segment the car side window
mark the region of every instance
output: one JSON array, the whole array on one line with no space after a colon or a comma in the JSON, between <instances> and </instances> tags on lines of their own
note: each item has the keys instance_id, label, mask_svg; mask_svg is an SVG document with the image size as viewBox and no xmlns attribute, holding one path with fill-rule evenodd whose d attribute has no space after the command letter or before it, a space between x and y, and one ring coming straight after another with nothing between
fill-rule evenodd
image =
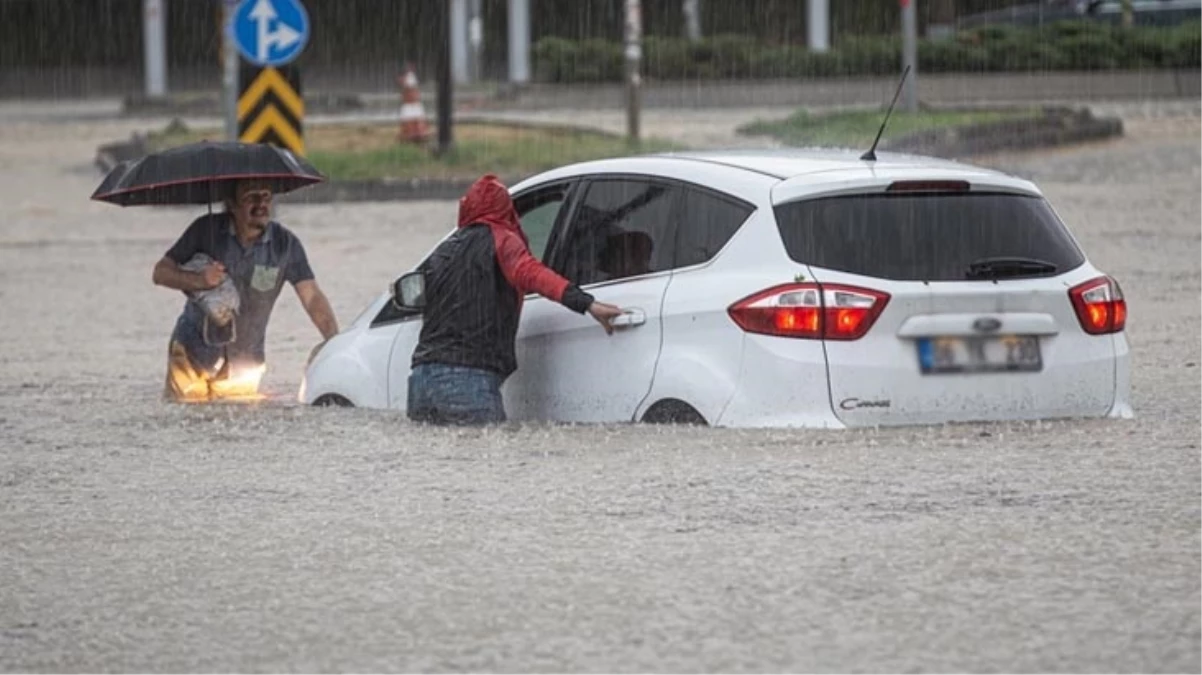
<instances>
[{"instance_id":1,"label":"car side window","mask_svg":"<svg viewBox=\"0 0 1202 675\"><path fill-rule=\"evenodd\" d=\"M634 179L599 179L591 182L574 213L563 247L564 252L557 270L567 278L580 285L631 277L669 269L673 266L673 235L675 224L676 205L681 188L671 184Z\"/></svg>"},{"instance_id":2,"label":"car side window","mask_svg":"<svg viewBox=\"0 0 1202 675\"><path fill-rule=\"evenodd\" d=\"M754 210L752 206L744 202L696 188L685 188L685 195L682 201L680 221L676 238L675 267L679 268L706 262L713 258L734 235Z\"/></svg>"},{"instance_id":3,"label":"car side window","mask_svg":"<svg viewBox=\"0 0 1202 675\"><path fill-rule=\"evenodd\" d=\"M569 193L570 182L539 189L522 195L515 199L515 208L518 213L522 229L527 237L532 255L540 260L544 258L549 240L558 216L566 201Z\"/></svg>"}]
</instances>

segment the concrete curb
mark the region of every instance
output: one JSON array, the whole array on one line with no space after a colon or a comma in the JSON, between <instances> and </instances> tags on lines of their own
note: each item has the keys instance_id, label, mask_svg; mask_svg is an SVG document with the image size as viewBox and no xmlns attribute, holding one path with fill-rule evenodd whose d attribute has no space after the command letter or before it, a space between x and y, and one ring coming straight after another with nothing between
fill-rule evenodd
<instances>
[{"instance_id":1,"label":"concrete curb","mask_svg":"<svg viewBox=\"0 0 1202 675\"><path fill-rule=\"evenodd\" d=\"M882 143L881 147L887 150L930 155L947 159L958 159L1001 151L1010 151L1059 146L1121 136L1124 130L1121 119L1095 117L1089 108L1045 107L1041 116L1031 119L1001 121L918 132Z\"/></svg>"},{"instance_id":2,"label":"concrete curb","mask_svg":"<svg viewBox=\"0 0 1202 675\"><path fill-rule=\"evenodd\" d=\"M186 117L220 116L222 111L222 98L220 93L174 94L166 98L154 99L141 95L126 96L122 101L122 114L127 117L168 116ZM341 114L362 111L365 107L363 98L355 94L305 94L304 99L306 114Z\"/></svg>"},{"instance_id":3,"label":"concrete curb","mask_svg":"<svg viewBox=\"0 0 1202 675\"><path fill-rule=\"evenodd\" d=\"M123 161L135 159L144 156L147 152L144 138L136 134L129 141L116 141L99 146L94 162L101 173L106 174Z\"/></svg>"},{"instance_id":4,"label":"concrete curb","mask_svg":"<svg viewBox=\"0 0 1202 675\"><path fill-rule=\"evenodd\" d=\"M1044 114L1032 119L987 123L920 132L883 142L880 149L952 159L958 159L1004 150L1020 150L1069 144L1122 136L1122 121L1116 118L1098 118L1087 108L1048 107L1044 109ZM329 181L280 197L282 202L306 204L369 201L449 200L459 198L471 184L472 180L452 179L379 179L350 181ZM105 174L122 161L143 156L148 152L144 135L135 135L128 141L105 144L97 149L96 165ZM524 177L510 176L501 178L508 185L513 185ZM570 127L560 124L550 124L545 127L562 130ZM521 126L542 127L542 125L524 122Z\"/></svg>"}]
</instances>

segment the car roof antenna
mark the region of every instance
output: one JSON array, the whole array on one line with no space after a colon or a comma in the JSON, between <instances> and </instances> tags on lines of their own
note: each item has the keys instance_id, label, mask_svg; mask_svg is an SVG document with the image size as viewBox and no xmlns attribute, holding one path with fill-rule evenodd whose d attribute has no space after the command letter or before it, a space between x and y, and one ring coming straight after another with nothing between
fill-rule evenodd
<instances>
[{"instance_id":1,"label":"car roof antenna","mask_svg":"<svg viewBox=\"0 0 1202 675\"><path fill-rule=\"evenodd\" d=\"M859 158L864 161L876 161L876 156L875 151L892 112L907 76L911 67L907 65L904 70L898 85L896 92L879 129L875 139L870 149Z\"/></svg>"}]
</instances>

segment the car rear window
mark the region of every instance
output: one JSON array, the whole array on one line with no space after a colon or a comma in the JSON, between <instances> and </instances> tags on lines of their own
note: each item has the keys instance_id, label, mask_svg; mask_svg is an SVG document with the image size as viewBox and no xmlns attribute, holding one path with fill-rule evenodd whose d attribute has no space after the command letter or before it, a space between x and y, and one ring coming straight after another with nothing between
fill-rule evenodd
<instances>
[{"instance_id":1,"label":"car rear window","mask_svg":"<svg viewBox=\"0 0 1202 675\"><path fill-rule=\"evenodd\" d=\"M821 198L781 204L774 211L787 254L795 261L819 267L892 280L942 281L965 280L970 263L989 258L1030 258L1053 263L1058 274L1083 264L1084 256L1046 201L1039 197L1012 194L977 193L865 194Z\"/></svg>"}]
</instances>

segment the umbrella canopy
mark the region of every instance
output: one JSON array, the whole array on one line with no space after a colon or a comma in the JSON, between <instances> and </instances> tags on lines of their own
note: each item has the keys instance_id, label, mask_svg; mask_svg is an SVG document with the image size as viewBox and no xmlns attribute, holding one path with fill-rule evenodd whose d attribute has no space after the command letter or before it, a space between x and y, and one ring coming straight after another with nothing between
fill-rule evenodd
<instances>
[{"instance_id":1,"label":"umbrella canopy","mask_svg":"<svg viewBox=\"0 0 1202 675\"><path fill-rule=\"evenodd\" d=\"M267 144L204 141L173 148L122 163L112 169L92 195L91 199L125 206L138 205L166 205L211 204L233 195L237 181L251 179L265 183L277 194L289 192L305 186L324 181L326 177L309 163L288 150Z\"/></svg>"}]
</instances>

